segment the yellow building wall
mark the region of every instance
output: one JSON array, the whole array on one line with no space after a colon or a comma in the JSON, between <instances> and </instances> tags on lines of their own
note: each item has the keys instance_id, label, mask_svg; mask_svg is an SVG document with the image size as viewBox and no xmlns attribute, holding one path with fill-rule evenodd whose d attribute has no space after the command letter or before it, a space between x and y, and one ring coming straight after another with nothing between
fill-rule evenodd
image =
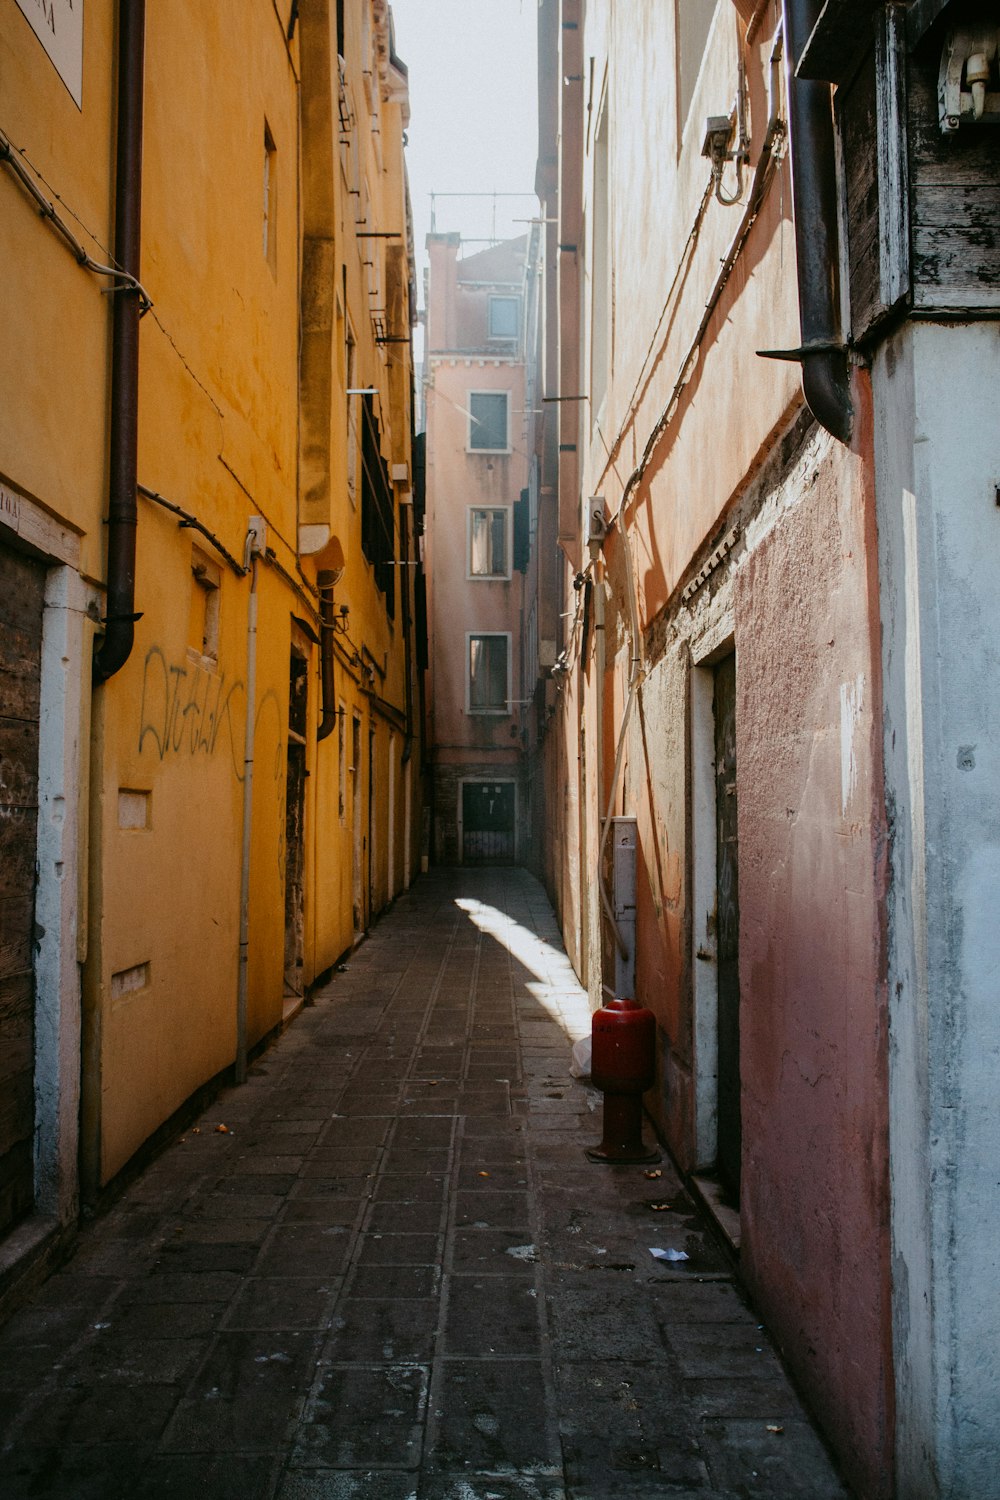
<instances>
[{"instance_id":1,"label":"yellow building wall","mask_svg":"<svg viewBox=\"0 0 1000 1500\"><path fill-rule=\"evenodd\" d=\"M347 492L348 412L360 421L360 399L346 396L346 326L356 339L354 383L376 389L383 450L397 499L410 489L410 351L407 343L384 344L388 260L393 254L392 333L409 333L406 188L402 152L406 78L390 65L385 8L366 2L348 8L347 84L353 102L354 144L342 151L336 35L327 30L329 174L320 194L331 251L322 290L332 312L325 368L300 370L300 337L313 312L303 299L303 37L317 47L316 23L287 40L290 0L160 0L146 7L141 279L155 305L141 320L135 648L125 666L95 693L84 777L90 788L89 848L81 875L90 910L79 948L84 965L83 1154L91 1194L107 1183L196 1090L232 1066L236 1052L247 712L254 724L246 1042L252 1051L297 1003L285 982L290 653L301 651L306 668L300 988L330 968L402 884L404 840L414 849L421 808L415 794L406 831L402 771L407 691L401 587L407 570L397 569L394 622L361 547L361 502ZM2 309L0 477L82 533L83 574L104 581L111 301L103 280L82 270L7 170L0 170L0 258L16 270L17 292ZM113 241L116 6L108 0L85 5L83 108L77 107L12 0L0 0L0 125L95 237L86 247L106 262ZM302 412L317 407L327 423L324 523L344 555L335 600L349 611L336 635L334 687L344 718L322 742L318 569L330 563L316 547L316 508L300 488ZM244 548L251 516L263 518L267 551L256 561L256 689L249 703L251 583ZM353 716L361 717L359 764L352 770ZM389 824L390 726L396 791ZM375 776L372 806L368 734L374 728ZM192 528L154 496L198 520ZM358 237L382 229L395 240Z\"/></svg>"},{"instance_id":2,"label":"yellow building wall","mask_svg":"<svg viewBox=\"0 0 1000 1500\"><path fill-rule=\"evenodd\" d=\"M79 266L66 246L41 218L25 191L6 169L0 172L0 264L17 270L16 288L7 271L5 296L0 300L0 401L4 415L0 428L0 476L84 534L81 571L97 577L101 569L101 533L97 524L102 510L106 460L107 347L110 301L101 291L106 282ZM108 129L113 110L114 10L110 0L89 0L84 18L83 111L77 106L13 0L3 0L0 9L0 129L37 170L39 189L51 199L53 190L66 192L68 222L96 259L105 260L112 233L113 181Z\"/></svg>"}]
</instances>

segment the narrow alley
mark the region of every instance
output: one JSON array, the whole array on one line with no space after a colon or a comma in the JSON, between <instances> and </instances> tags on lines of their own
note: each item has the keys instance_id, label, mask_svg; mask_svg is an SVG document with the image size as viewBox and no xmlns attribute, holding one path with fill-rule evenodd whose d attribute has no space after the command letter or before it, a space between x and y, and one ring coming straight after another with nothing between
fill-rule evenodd
<instances>
[{"instance_id":1,"label":"narrow alley","mask_svg":"<svg viewBox=\"0 0 1000 1500\"><path fill-rule=\"evenodd\" d=\"M253 1069L245 1086L227 1091L80 1237L76 1253L0 1334L3 1425L2 1500L192 1497L208 1500L571 1500L700 1496L832 1500L844 1491L772 1348L665 1156L661 1168L590 1166L582 1152L600 1136L600 1095L568 1074L571 1041L589 1031L588 999L575 981L542 887L524 870L436 871L418 881ZM650 1248L684 1251L687 1260L658 1261Z\"/></svg>"}]
</instances>

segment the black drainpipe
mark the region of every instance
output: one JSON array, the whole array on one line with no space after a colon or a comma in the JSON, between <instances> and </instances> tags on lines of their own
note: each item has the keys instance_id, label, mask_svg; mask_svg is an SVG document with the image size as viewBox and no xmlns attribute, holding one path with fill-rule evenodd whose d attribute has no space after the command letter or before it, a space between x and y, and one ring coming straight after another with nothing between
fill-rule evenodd
<instances>
[{"instance_id":1,"label":"black drainpipe","mask_svg":"<svg viewBox=\"0 0 1000 1500\"><path fill-rule=\"evenodd\" d=\"M405 679L405 705L406 731L401 763L405 766L412 756L414 740L413 726L412 637L410 602L409 535L408 519L412 510L412 505L400 506L400 550L404 565L401 570L402 621L404 638Z\"/></svg>"},{"instance_id":2,"label":"black drainpipe","mask_svg":"<svg viewBox=\"0 0 1000 1500\"><path fill-rule=\"evenodd\" d=\"M93 671L95 683L105 682L126 663L133 647L135 614L135 568L137 513L137 460L140 293L134 286L118 285L114 292L112 347L106 619L104 635L95 649ZM119 36L115 226L115 258L117 266L138 281L140 269L141 179L145 0L120 0L118 11Z\"/></svg>"},{"instance_id":3,"label":"black drainpipe","mask_svg":"<svg viewBox=\"0 0 1000 1500\"><path fill-rule=\"evenodd\" d=\"M317 731L317 741L323 740L331 734L337 721L337 711L335 701L334 660L335 609L334 600L334 590L339 574L330 570L320 570L317 575L321 623L321 677L322 711L321 718Z\"/></svg>"},{"instance_id":4,"label":"black drainpipe","mask_svg":"<svg viewBox=\"0 0 1000 1500\"><path fill-rule=\"evenodd\" d=\"M850 441L854 416L847 354L841 325L838 202L831 90L829 84L796 78L795 68L822 7L822 0L784 0L783 9L794 218L802 348L790 356L801 360L803 390L807 404L820 425L845 444Z\"/></svg>"}]
</instances>

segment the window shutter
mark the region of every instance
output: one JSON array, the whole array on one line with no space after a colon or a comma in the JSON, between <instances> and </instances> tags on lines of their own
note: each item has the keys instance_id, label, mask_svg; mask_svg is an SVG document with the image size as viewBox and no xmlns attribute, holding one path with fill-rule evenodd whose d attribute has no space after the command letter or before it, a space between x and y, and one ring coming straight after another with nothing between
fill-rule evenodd
<instances>
[{"instance_id":1,"label":"window shutter","mask_svg":"<svg viewBox=\"0 0 1000 1500\"><path fill-rule=\"evenodd\" d=\"M530 556L530 535L529 490L526 488L521 490L519 498L514 504L513 525L513 566L516 571L526 574Z\"/></svg>"}]
</instances>

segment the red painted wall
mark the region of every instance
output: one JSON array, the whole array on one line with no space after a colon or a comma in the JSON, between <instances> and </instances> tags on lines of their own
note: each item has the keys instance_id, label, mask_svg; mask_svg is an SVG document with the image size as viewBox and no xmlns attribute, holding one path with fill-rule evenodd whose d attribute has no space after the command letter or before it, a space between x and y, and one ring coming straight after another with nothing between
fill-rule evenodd
<instances>
[{"instance_id":1,"label":"red painted wall","mask_svg":"<svg viewBox=\"0 0 1000 1500\"><path fill-rule=\"evenodd\" d=\"M737 714L740 881L741 1062L743 1101L742 1265L761 1312L791 1352L808 1396L854 1471L851 1477L868 1500L891 1494L892 1442L887 1154L886 1006L881 910L885 826L877 745L880 715L877 611L873 601L874 519L866 468L856 456L825 442L818 461L805 463L798 478L801 497L747 559L736 583Z\"/></svg>"}]
</instances>

